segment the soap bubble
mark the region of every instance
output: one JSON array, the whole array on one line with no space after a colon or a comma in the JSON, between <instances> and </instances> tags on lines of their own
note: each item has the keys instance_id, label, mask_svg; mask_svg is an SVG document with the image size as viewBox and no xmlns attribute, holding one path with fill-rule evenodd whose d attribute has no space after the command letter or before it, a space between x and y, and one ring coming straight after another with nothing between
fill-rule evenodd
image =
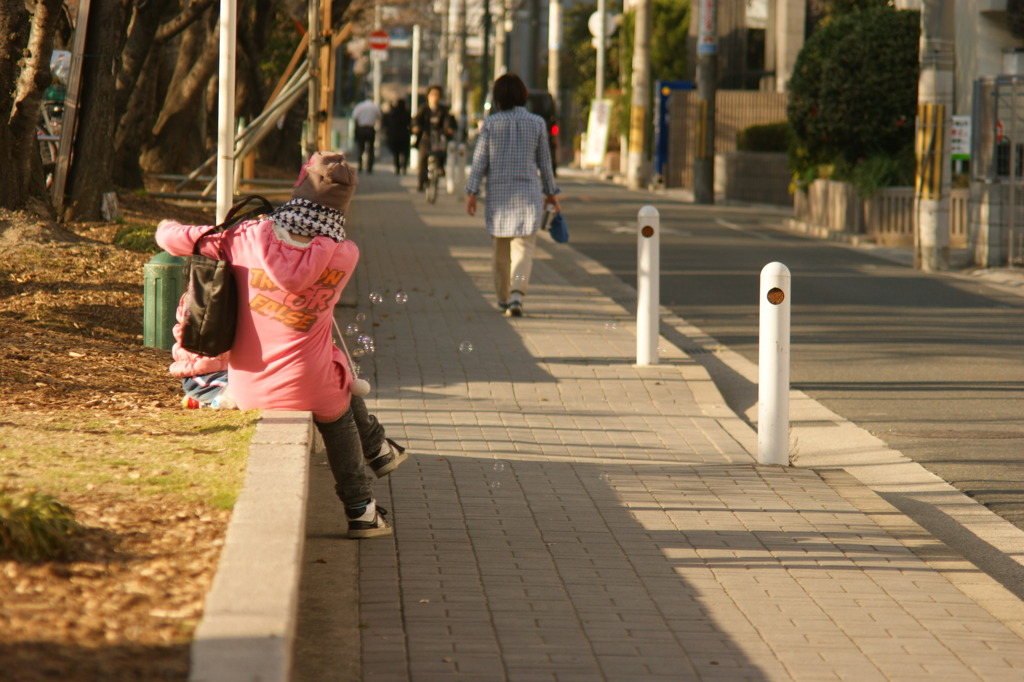
<instances>
[{"instance_id":1,"label":"soap bubble","mask_svg":"<svg viewBox=\"0 0 1024 682\"><path fill-rule=\"evenodd\" d=\"M398 291L395 296L395 301L399 304L403 304L407 303L408 299L408 294L404 291Z\"/></svg>"},{"instance_id":2,"label":"soap bubble","mask_svg":"<svg viewBox=\"0 0 1024 682\"><path fill-rule=\"evenodd\" d=\"M355 318L356 322L364 322L366 319L366 314L361 312L356 314Z\"/></svg>"},{"instance_id":3,"label":"soap bubble","mask_svg":"<svg viewBox=\"0 0 1024 682\"><path fill-rule=\"evenodd\" d=\"M459 352L466 354L471 353L474 349L473 344L469 341L462 341L459 345Z\"/></svg>"},{"instance_id":4,"label":"soap bubble","mask_svg":"<svg viewBox=\"0 0 1024 682\"><path fill-rule=\"evenodd\" d=\"M374 291L369 294L369 298L372 304L379 304L383 301L383 297L380 292Z\"/></svg>"},{"instance_id":5,"label":"soap bubble","mask_svg":"<svg viewBox=\"0 0 1024 682\"><path fill-rule=\"evenodd\" d=\"M496 461L493 466L493 470L497 472L501 472L505 471L506 465L505 461Z\"/></svg>"},{"instance_id":6,"label":"soap bubble","mask_svg":"<svg viewBox=\"0 0 1024 682\"><path fill-rule=\"evenodd\" d=\"M617 329L617 323L613 321L610 321L605 323L604 327L609 330L613 330Z\"/></svg>"},{"instance_id":7,"label":"soap bubble","mask_svg":"<svg viewBox=\"0 0 1024 682\"><path fill-rule=\"evenodd\" d=\"M496 489L496 488L500 488L501 484L497 481L493 481L489 482L489 487Z\"/></svg>"},{"instance_id":8,"label":"soap bubble","mask_svg":"<svg viewBox=\"0 0 1024 682\"><path fill-rule=\"evenodd\" d=\"M357 376L361 375L361 367L359 363L352 362L351 366L352 372Z\"/></svg>"},{"instance_id":9,"label":"soap bubble","mask_svg":"<svg viewBox=\"0 0 1024 682\"><path fill-rule=\"evenodd\" d=\"M345 331L345 336L351 337L356 336L360 331L360 327L356 324L347 324Z\"/></svg>"},{"instance_id":10,"label":"soap bubble","mask_svg":"<svg viewBox=\"0 0 1024 682\"><path fill-rule=\"evenodd\" d=\"M609 475L605 472L600 472L598 477L600 481L605 481L605 482L609 480Z\"/></svg>"},{"instance_id":11,"label":"soap bubble","mask_svg":"<svg viewBox=\"0 0 1024 682\"><path fill-rule=\"evenodd\" d=\"M357 345L367 353L375 353L375 341L369 334L360 334L357 340Z\"/></svg>"},{"instance_id":12,"label":"soap bubble","mask_svg":"<svg viewBox=\"0 0 1024 682\"><path fill-rule=\"evenodd\" d=\"M351 354L353 358L361 358L365 355L366 351L364 348L358 347L351 350Z\"/></svg>"}]
</instances>

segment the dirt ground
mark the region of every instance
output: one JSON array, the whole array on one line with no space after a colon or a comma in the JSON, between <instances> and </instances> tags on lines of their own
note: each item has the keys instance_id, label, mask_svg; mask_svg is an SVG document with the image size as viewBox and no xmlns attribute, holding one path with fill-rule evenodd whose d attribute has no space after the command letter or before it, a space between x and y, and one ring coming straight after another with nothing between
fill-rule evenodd
<instances>
[{"instance_id":1,"label":"dirt ground","mask_svg":"<svg viewBox=\"0 0 1024 682\"><path fill-rule=\"evenodd\" d=\"M203 502L182 503L180 497L126 495L121 487L90 485L89 490L59 493L58 499L72 508L87 530L75 540L71 561L30 564L0 559L0 678L12 681L184 680L188 671L188 641L201 613L203 597L212 579L230 512ZM26 212L0 212L0 465L0 488L18 488L19 442L3 442L3 429L34 425L45 432L47 421L80 422L95 435L105 423L131 421L133 416L180 410L180 384L167 373L168 352L142 347L143 266L151 255L129 251L110 244L119 224L78 224L64 228ZM164 217L210 223L211 211L133 195L120 196L125 222L154 224ZM66 459L89 456L80 449L91 446L74 429L52 430L53 440L80 438L79 449L55 452Z\"/></svg>"}]
</instances>

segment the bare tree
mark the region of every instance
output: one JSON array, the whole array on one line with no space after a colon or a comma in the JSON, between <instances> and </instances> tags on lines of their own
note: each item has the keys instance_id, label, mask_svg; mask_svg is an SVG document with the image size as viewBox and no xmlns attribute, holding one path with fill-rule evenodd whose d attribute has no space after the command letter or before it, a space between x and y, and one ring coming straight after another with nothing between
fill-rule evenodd
<instances>
[{"instance_id":1,"label":"bare tree","mask_svg":"<svg viewBox=\"0 0 1024 682\"><path fill-rule=\"evenodd\" d=\"M116 74L121 61L120 53L125 41L125 31L130 8L130 0L106 0L91 4L88 22L81 82L81 109L74 147L63 214L63 220L96 220L100 218L102 195L114 189L112 167L114 134L118 116L116 106Z\"/></svg>"},{"instance_id":2,"label":"bare tree","mask_svg":"<svg viewBox=\"0 0 1024 682\"><path fill-rule=\"evenodd\" d=\"M0 36L7 36L6 40L0 43L0 149L10 150L0 156L0 206L14 208L22 207L33 198L44 199L46 194L42 168L35 132L42 96L52 79L49 66L53 40L63 0L38 0L27 10L22 0L1 0L0 5Z\"/></svg>"}]
</instances>

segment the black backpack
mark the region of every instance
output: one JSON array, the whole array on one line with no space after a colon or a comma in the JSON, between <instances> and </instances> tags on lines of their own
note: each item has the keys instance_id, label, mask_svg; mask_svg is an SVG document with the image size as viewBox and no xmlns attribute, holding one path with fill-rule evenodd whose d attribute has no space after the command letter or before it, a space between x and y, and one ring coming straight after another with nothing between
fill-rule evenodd
<instances>
[{"instance_id":1,"label":"black backpack","mask_svg":"<svg viewBox=\"0 0 1024 682\"><path fill-rule=\"evenodd\" d=\"M228 229L241 222L267 214L274 209L263 196L250 195L232 206L223 222L204 232L196 242L192 255L186 267L186 299L187 307L181 325L181 348L205 356L216 356L229 351L232 347L237 325L238 293L229 261L210 258L199 254L198 242L207 235ZM256 207L242 213L242 209L252 202L259 203Z\"/></svg>"}]
</instances>

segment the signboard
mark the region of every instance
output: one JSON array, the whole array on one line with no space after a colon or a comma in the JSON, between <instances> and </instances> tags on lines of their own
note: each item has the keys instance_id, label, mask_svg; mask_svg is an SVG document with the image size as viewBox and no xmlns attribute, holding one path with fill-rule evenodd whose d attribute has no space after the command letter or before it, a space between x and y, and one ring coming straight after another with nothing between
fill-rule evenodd
<instances>
[{"instance_id":1,"label":"signboard","mask_svg":"<svg viewBox=\"0 0 1024 682\"><path fill-rule=\"evenodd\" d=\"M596 99L592 100L589 114L585 149L583 151L583 164L590 167L603 167L608 140L612 101L608 99Z\"/></svg>"},{"instance_id":2,"label":"signboard","mask_svg":"<svg viewBox=\"0 0 1024 682\"><path fill-rule=\"evenodd\" d=\"M950 144L951 158L954 160L969 160L971 153L971 116L956 115L951 117L952 121L950 132Z\"/></svg>"},{"instance_id":3,"label":"signboard","mask_svg":"<svg viewBox=\"0 0 1024 682\"><path fill-rule=\"evenodd\" d=\"M390 43L390 36L388 32L384 30L378 29L370 33L368 39L368 43L371 49L376 50L384 50L388 48Z\"/></svg>"},{"instance_id":4,"label":"signboard","mask_svg":"<svg viewBox=\"0 0 1024 682\"><path fill-rule=\"evenodd\" d=\"M717 37L717 0L700 0L697 52L698 55L714 55L718 53Z\"/></svg>"},{"instance_id":5,"label":"signboard","mask_svg":"<svg viewBox=\"0 0 1024 682\"><path fill-rule=\"evenodd\" d=\"M663 183L669 155L669 106L672 93L676 91L694 90L694 83L687 81L658 80L655 85L656 99L657 104L654 125L654 148L655 152L654 165L654 171Z\"/></svg>"}]
</instances>

